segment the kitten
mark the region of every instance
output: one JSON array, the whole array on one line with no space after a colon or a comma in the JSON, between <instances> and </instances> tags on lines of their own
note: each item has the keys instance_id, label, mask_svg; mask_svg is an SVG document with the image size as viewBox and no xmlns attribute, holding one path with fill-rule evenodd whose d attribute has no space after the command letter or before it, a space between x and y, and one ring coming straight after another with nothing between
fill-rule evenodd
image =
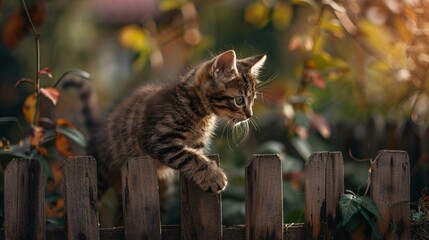
<instances>
[{"instance_id":1,"label":"kitten","mask_svg":"<svg viewBox=\"0 0 429 240\"><path fill-rule=\"evenodd\" d=\"M227 185L227 178L224 172L216 163L205 156L203 150L209 143L215 127L216 115L231 121L234 125L247 120L253 116L252 107L256 94L257 76L266 59L265 55L251 57L244 59L237 60L234 50L229 50L207 61L192 69L175 83L165 86L159 86L153 85L141 87L123 101L110 115L97 143L98 152L102 162L112 171L120 172L119 169L128 158L147 156L155 161L158 168L158 175L163 175L168 167L180 171L186 177L194 181L202 190L218 193L224 190Z\"/></svg>"}]
</instances>

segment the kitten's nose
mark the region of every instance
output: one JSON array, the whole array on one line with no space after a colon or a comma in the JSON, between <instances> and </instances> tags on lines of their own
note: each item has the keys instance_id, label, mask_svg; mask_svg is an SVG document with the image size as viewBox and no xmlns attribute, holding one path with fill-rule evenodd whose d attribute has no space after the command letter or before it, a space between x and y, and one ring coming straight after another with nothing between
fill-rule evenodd
<instances>
[{"instance_id":1,"label":"kitten's nose","mask_svg":"<svg viewBox=\"0 0 429 240\"><path fill-rule=\"evenodd\" d=\"M245 113L246 117L249 118L253 116L253 112L251 108L246 108Z\"/></svg>"}]
</instances>

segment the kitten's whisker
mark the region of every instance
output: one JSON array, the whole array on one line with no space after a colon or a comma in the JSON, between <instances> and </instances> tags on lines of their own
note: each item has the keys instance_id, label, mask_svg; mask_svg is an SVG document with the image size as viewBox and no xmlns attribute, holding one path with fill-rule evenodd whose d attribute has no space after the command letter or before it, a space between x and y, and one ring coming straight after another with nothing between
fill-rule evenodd
<instances>
[{"instance_id":1,"label":"kitten's whisker","mask_svg":"<svg viewBox=\"0 0 429 240\"><path fill-rule=\"evenodd\" d=\"M232 137L233 143L236 145L234 146L238 146L236 140L237 138L238 124L234 124L234 125L231 132L232 132ZM234 117L234 121L235 123L235 119Z\"/></svg>"},{"instance_id":2,"label":"kitten's whisker","mask_svg":"<svg viewBox=\"0 0 429 240\"><path fill-rule=\"evenodd\" d=\"M254 118L251 118L249 119L251 124L257 132L258 131L260 130L260 129L258 125L258 124Z\"/></svg>"},{"instance_id":3,"label":"kitten's whisker","mask_svg":"<svg viewBox=\"0 0 429 240\"><path fill-rule=\"evenodd\" d=\"M240 145L247 141L248 138L250 134L249 127L249 120L244 120L246 121L242 121L236 124L232 132L233 134L233 139L236 146Z\"/></svg>"},{"instance_id":4,"label":"kitten's whisker","mask_svg":"<svg viewBox=\"0 0 429 240\"><path fill-rule=\"evenodd\" d=\"M241 126L242 134L241 138L240 143L241 144L245 143L249 137L249 124L248 120L247 120L243 122Z\"/></svg>"},{"instance_id":5,"label":"kitten's whisker","mask_svg":"<svg viewBox=\"0 0 429 240\"><path fill-rule=\"evenodd\" d=\"M270 93L274 92L273 88L268 86L265 86L263 87L259 89L258 88L257 94L263 94Z\"/></svg>"},{"instance_id":6,"label":"kitten's whisker","mask_svg":"<svg viewBox=\"0 0 429 240\"><path fill-rule=\"evenodd\" d=\"M222 140L225 132L226 127L227 129L228 123L226 123L222 130L222 131L221 135L220 140Z\"/></svg>"},{"instance_id":7,"label":"kitten's whisker","mask_svg":"<svg viewBox=\"0 0 429 240\"><path fill-rule=\"evenodd\" d=\"M269 96L273 95L271 94L274 93L275 93L273 89L269 88L264 88L262 89L261 90L261 91L256 92L256 97L257 95L256 100L258 101L262 101L260 102L266 103L265 98L266 97L270 97L272 99L274 98Z\"/></svg>"},{"instance_id":8,"label":"kitten's whisker","mask_svg":"<svg viewBox=\"0 0 429 240\"><path fill-rule=\"evenodd\" d=\"M234 150L233 149L230 143L229 136L229 131L227 130L226 134L227 144L230 150ZM229 120L226 125L224 129L227 128L231 128L231 124L233 124L233 120Z\"/></svg>"},{"instance_id":9,"label":"kitten's whisker","mask_svg":"<svg viewBox=\"0 0 429 240\"><path fill-rule=\"evenodd\" d=\"M256 89L258 89L269 83L275 79L279 76L279 73L275 73L272 75L266 80L260 83L256 86Z\"/></svg>"}]
</instances>

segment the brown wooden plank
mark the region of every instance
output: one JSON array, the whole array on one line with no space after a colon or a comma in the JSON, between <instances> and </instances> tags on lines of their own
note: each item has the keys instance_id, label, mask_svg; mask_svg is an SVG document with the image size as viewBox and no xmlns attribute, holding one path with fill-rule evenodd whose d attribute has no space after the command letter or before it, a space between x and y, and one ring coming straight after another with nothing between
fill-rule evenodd
<instances>
[{"instance_id":1,"label":"brown wooden plank","mask_svg":"<svg viewBox=\"0 0 429 240\"><path fill-rule=\"evenodd\" d=\"M130 158L122 168L122 194L123 202L124 226L126 239L146 239L153 240L161 239L160 205L159 198L157 171L152 159L148 157L142 157L140 158Z\"/></svg>"},{"instance_id":2,"label":"brown wooden plank","mask_svg":"<svg viewBox=\"0 0 429 240\"><path fill-rule=\"evenodd\" d=\"M320 239L322 235L322 206L326 201L325 197L326 187L325 161L327 157L328 152L323 152L319 153L315 153L311 155L305 167L305 177L306 175L305 184L305 203L306 207L305 216L307 239Z\"/></svg>"},{"instance_id":3,"label":"brown wooden plank","mask_svg":"<svg viewBox=\"0 0 429 240\"><path fill-rule=\"evenodd\" d=\"M186 178L181 174L180 178L181 200L181 235L182 239L222 239L222 226L221 203L221 194L210 193L202 191L193 181ZM209 157L219 164L219 155L213 155Z\"/></svg>"},{"instance_id":4,"label":"brown wooden plank","mask_svg":"<svg viewBox=\"0 0 429 240\"><path fill-rule=\"evenodd\" d=\"M7 166L4 177L4 200L5 220L4 224L5 230L5 239L33 239L40 240L45 239L45 221L44 202L45 178L38 160L14 159Z\"/></svg>"},{"instance_id":5,"label":"brown wooden plank","mask_svg":"<svg viewBox=\"0 0 429 240\"><path fill-rule=\"evenodd\" d=\"M337 226L340 216L338 205L340 198L344 193L344 169L343 158L341 152L329 152L329 157L325 167L326 177L325 176L326 186L326 210L324 218L326 223L325 228L325 239L344 239L341 232L338 231Z\"/></svg>"},{"instance_id":6,"label":"brown wooden plank","mask_svg":"<svg viewBox=\"0 0 429 240\"><path fill-rule=\"evenodd\" d=\"M246 180L246 239L283 239L283 201L282 196L282 174L281 161L277 155L253 155L249 163L246 167L245 182Z\"/></svg>"},{"instance_id":7,"label":"brown wooden plank","mask_svg":"<svg viewBox=\"0 0 429 240\"><path fill-rule=\"evenodd\" d=\"M305 221L307 229L307 239L331 239L339 234L337 231L336 225L339 218L338 205L339 200L344 191L344 182L343 178L344 174L342 156L340 152L319 152L311 155L306 165L305 170L306 179L305 182L306 204Z\"/></svg>"},{"instance_id":8,"label":"brown wooden plank","mask_svg":"<svg viewBox=\"0 0 429 240\"><path fill-rule=\"evenodd\" d=\"M372 164L371 169L371 196L379 210L384 220L377 219L377 224L384 239L410 239L410 205L410 171L409 158L407 153L403 151L392 151L384 150L379 152L377 157Z\"/></svg>"},{"instance_id":9,"label":"brown wooden plank","mask_svg":"<svg viewBox=\"0 0 429 240\"><path fill-rule=\"evenodd\" d=\"M96 162L94 158L86 156L80 157L70 157L65 161L64 170L65 209L66 231L67 239L84 239L88 240L93 239L99 239L98 216L97 174Z\"/></svg>"}]
</instances>

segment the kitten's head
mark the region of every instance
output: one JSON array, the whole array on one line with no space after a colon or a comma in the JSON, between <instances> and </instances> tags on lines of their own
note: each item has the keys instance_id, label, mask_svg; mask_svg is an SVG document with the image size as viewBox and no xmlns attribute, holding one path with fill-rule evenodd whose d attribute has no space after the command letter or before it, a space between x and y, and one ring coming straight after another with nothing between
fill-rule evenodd
<instances>
[{"instance_id":1,"label":"kitten's head","mask_svg":"<svg viewBox=\"0 0 429 240\"><path fill-rule=\"evenodd\" d=\"M231 121L234 125L241 122L245 121L254 115L252 109L256 94L256 88L259 71L262 67L266 59L266 55L260 55L242 59L237 59L234 50L229 50L213 58L207 65L208 79L209 79L206 92L211 104L212 111L217 115Z\"/></svg>"}]
</instances>

